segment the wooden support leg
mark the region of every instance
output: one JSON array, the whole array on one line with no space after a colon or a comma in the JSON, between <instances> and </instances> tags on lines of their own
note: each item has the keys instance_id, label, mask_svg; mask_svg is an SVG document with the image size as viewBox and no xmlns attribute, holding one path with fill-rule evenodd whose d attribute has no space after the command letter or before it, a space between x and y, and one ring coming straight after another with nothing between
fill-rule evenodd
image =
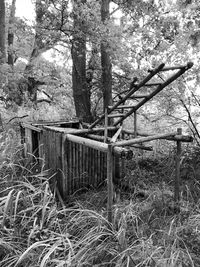
<instances>
[{"instance_id":1,"label":"wooden support leg","mask_svg":"<svg viewBox=\"0 0 200 267\"><path fill-rule=\"evenodd\" d=\"M104 138L104 143L107 143L108 135L108 110L106 107L105 112L105 123Z\"/></svg>"},{"instance_id":2,"label":"wooden support leg","mask_svg":"<svg viewBox=\"0 0 200 267\"><path fill-rule=\"evenodd\" d=\"M175 175L174 192L174 198L175 204L177 208L179 207L180 195L180 167L181 151L181 141L177 141L177 145L176 158L176 166ZM182 135L182 130L183 129L179 128L177 130L177 135Z\"/></svg>"},{"instance_id":3,"label":"wooden support leg","mask_svg":"<svg viewBox=\"0 0 200 267\"><path fill-rule=\"evenodd\" d=\"M112 224L112 215L113 197L113 171L112 167L113 159L113 155L112 151L113 149L111 144L108 144L107 161L107 185L108 197L107 208L108 218L108 222Z\"/></svg>"}]
</instances>

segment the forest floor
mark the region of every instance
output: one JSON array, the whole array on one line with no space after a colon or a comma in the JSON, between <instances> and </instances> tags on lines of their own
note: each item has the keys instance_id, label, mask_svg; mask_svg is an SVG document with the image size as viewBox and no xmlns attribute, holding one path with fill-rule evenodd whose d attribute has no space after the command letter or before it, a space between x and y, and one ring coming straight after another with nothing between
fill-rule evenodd
<instances>
[{"instance_id":1,"label":"forest floor","mask_svg":"<svg viewBox=\"0 0 200 267\"><path fill-rule=\"evenodd\" d=\"M68 203L60 203L54 193L50 189L48 181L49 178L42 169L35 171L35 167L19 156L21 151L15 141L14 131L1 135L0 182L0 218L1 222L0 229L0 266L23 267L93 267L101 266L118 267L142 267L146 266L153 267L181 267L200 266L200 180L198 176L198 163L199 151L196 147L186 151L185 158L182 162L181 183L181 196L179 208L174 205L174 159L173 152L162 157L142 156L136 161L127 162L127 171L121 187L117 189L113 210L113 225L109 224L107 220L107 191L105 186L95 189L88 190L84 193L78 192L71 197Z\"/></svg>"}]
</instances>

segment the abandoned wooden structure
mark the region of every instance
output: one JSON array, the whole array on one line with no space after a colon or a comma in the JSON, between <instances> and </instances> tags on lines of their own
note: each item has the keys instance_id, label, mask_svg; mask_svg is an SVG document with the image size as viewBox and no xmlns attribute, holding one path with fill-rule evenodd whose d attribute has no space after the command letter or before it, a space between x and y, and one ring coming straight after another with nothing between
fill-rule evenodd
<instances>
[{"instance_id":1,"label":"abandoned wooden structure","mask_svg":"<svg viewBox=\"0 0 200 267\"><path fill-rule=\"evenodd\" d=\"M72 194L86 187L97 187L106 180L107 174L106 163L107 157L108 145L105 143L91 139L91 136L87 133L98 133L99 137L103 132L104 128L100 128L89 130L85 129L81 129L81 123L77 121L73 121L71 122L47 122L21 123L22 143L25 143L25 156L31 160L37 159L42 167L43 164L46 171L48 169L48 176L52 177L52 181L56 181L60 193L63 199L67 199ZM133 152L127 148L117 147L114 150L113 167L115 179L119 179L123 176L124 170L124 166L123 161L132 157ZM116 131L116 127L108 127L108 133L111 137Z\"/></svg>"},{"instance_id":2,"label":"abandoned wooden structure","mask_svg":"<svg viewBox=\"0 0 200 267\"><path fill-rule=\"evenodd\" d=\"M165 67L164 63L154 70L149 70L147 77L138 83L136 78L131 84L130 90L124 95L122 94L119 100L103 114L93 123L87 127L78 121L66 122L44 122L22 123L22 139L26 146L27 155L34 156L40 160L56 180L58 189L64 199L81 189L89 186L96 187L107 179L108 189L108 218L111 223L112 220L112 208L113 180L118 181L124 174L124 160L133 156L133 147L138 149L152 150L143 143L158 139L165 139L177 142L177 158L175 184L175 202L179 201L179 182L180 164L181 142L192 142L192 137L182 135L182 131L179 129L175 132L160 134L145 134L138 132L137 125L137 111L143 105L194 65L190 62L184 66L170 67ZM126 129L122 124L128 117L134 113L134 130ZM165 80L160 78L160 73L169 71L172 75ZM108 126L108 119L113 117L114 121L113 126ZM98 126L100 122L104 122L104 126ZM127 105L125 102L131 99ZM123 138L126 134L126 139Z\"/></svg>"}]
</instances>

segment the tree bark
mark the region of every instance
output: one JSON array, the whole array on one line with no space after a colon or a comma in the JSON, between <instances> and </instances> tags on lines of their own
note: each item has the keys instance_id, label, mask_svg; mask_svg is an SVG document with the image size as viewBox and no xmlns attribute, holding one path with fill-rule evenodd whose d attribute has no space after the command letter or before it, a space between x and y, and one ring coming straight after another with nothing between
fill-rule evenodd
<instances>
[{"instance_id":1,"label":"tree bark","mask_svg":"<svg viewBox=\"0 0 200 267\"><path fill-rule=\"evenodd\" d=\"M0 0L0 64L2 64L6 62L6 48L5 41L6 37L5 26L5 0Z\"/></svg>"},{"instance_id":2,"label":"tree bark","mask_svg":"<svg viewBox=\"0 0 200 267\"><path fill-rule=\"evenodd\" d=\"M112 67L109 50L109 45L108 40L107 40L104 38L101 43L101 57L102 77L102 87L103 93L104 111L110 105L112 105ZM101 20L105 26L110 17L109 12L109 8L110 0L102 0L101 7Z\"/></svg>"},{"instance_id":3,"label":"tree bark","mask_svg":"<svg viewBox=\"0 0 200 267\"><path fill-rule=\"evenodd\" d=\"M74 101L75 104L76 116L85 122L92 122L90 95L89 88L87 83L86 74L86 36L84 30L84 18L81 18L81 14L80 6L77 1L74 1L74 5L73 9L74 13L74 29L71 52L73 64L72 69L72 85ZM82 0L80 4L84 4L87 1Z\"/></svg>"},{"instance_id":4,"label":"tree bark","mask_svg":"<svg viewBox=\"0 0 200 267\"><path fill-rule=\"evenodd\" d=\"M43 51L44 45L42 41L42 36L39 30L39 26L40 28L43 22L43 17L45 13L45 11L43 7L43 5L40 0L36 0L35 6L36 10L36 22L35 35L32 52L31 53L28 64L27 64L24 72L25 76L33 76L33 72L34 62L39 56Z\"/></svg>"},{"instance_id":5,"label":"tree bark","mask_svg":"<svg viewBox=\"0 0 200 267\"><path fill-rule=\"evenodd\" d=\"M13 67L14 63L14 52L13 48L14 38L14 28L15 16L16 4L16 0L12 0L12 4L11 5L9 21L8 30L8 64Z\"/></svg>"}]
</instances>

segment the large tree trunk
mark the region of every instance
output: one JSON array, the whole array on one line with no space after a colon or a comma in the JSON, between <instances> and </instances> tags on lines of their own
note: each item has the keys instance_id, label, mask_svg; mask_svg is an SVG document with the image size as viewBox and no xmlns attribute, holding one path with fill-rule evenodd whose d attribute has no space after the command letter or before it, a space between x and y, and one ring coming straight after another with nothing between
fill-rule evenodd
<instances>
[{"instance_id":1,"label":"large tree trunk","mask_svg":"<svg viewBox=\"0 0 200 267\"><path fill-rule=\"evenodd\" d=\"M86 37L84 31L84 24L83 19L80 18L80 7L77 0L74 4L74 32L73 36L71 53L72 57L73 64L72 71L72 85L74 101L75 104L76 116L85 122L92 122L90 95L89 88L87 83L86 74ZM87 1L82 0L82 5Z\"/></svg>"},{"instance_id":2,"label":"large tree trunk","mask_svg":"<svg viewBox=\"0 0 200 267\"><path fill-rule=\"evenodd\" d=\"M5 28L5 2L4 0L0 0L0 64L2 64L6 62L6 48L5 41L6 37Z\"/></svg>"},{"instance_id":3,"label":"large tree trunk","mask_svg":"<svg viewBox=\"0 0 200 267\"><path fill-rule=\"evenodd\" d=\"M16 0L12 0L12 2L11 6L9 19L8 34L8 64L13 67L14 63L14 53L13 49L14 37L14 28L15 16L16 4Z\"/></svg>"},{"instance_id":4,"label":"large tree trunk","mask_svg":"<svg viewBox=\"0 0 200 267\"><path fill-rule=\"evenodd\" d=\"M112 67L109 50L108 41L104 39L103 39L101 43L101 56L102 76L102 88L103 92L104 110L110 105L112 105ZM102 0L101 7L101 19L104 24L107 22L110 16L109 15L109 8L110 0Z\"/></svg>"}]
</instances>

